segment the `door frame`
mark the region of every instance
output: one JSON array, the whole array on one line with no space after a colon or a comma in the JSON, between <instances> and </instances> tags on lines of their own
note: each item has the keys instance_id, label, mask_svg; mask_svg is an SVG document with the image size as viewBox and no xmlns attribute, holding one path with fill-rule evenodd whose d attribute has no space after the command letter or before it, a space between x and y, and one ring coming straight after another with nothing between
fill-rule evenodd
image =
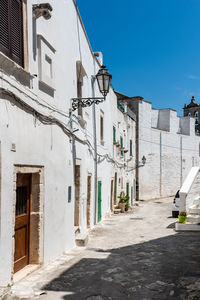
<instances>
[{"instance_id":1,"label":"door frame","mask_svg":"<svg viewBox=\"0 0 200 300\"><path fill-rule=\"evenodd\" d=\"M44 233L44 166L14 165L13 180L13 188L14 192L13 199L13 239L12 243L13 245L12 250L13 248L12 259L12 272L11 277L13 280L14 272L14 265L15 243L15 226L16 204L17 177L17 174L31 174L32 179L31 180L32 199L30 199L30 227L29 232L30 230L29 251L29 264L39 265L43 264L44 258L44 237L43 239Z\"/></svg>"}]
</instances>

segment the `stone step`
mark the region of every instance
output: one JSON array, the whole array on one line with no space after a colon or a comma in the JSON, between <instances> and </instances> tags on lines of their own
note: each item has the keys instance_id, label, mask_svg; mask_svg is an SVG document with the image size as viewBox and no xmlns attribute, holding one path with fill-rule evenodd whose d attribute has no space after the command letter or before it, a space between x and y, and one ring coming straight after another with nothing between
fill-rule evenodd
<instances>
[{"instance_id":1,"label":"stone step","mask_svg":"<svg viewBox=\"0 0 200 300\"><path fill-rule=\"evenodd\" d=\"M176 223L175 226L175 231L200 231L200 225L187 223L183 224L184 223Z\"/></svg>"},{"instance_id":2,"label":"stone step","mask_svg":"<svg viewBox=\"0 0 200 300\"><path fill-rule=\"evenodd\" d=\"M200 205L200 197L198 195L194 200L193 204L196 205Z\"/></svg>"},{"instance_id":3,"label":"stone step","mask_svg":"<svg viewBox=\"0 0 200 300\"><path fill-rule=\"evenodd\" d=\"M116 208L113 210L114 214L118 214L121 213L121 209L117 208Z\"/></svg>"},{"instance_id":4,"label":"stone step","mask_svg":"<svg viewBox=\"0 0 200 300\"><path fill-rule=\"evenodd\" d=\"M87 245L88 241L88 235L86 232L85 234L79 233L76 237L75 241L77 246L84 247Z\"/></svg>"},{"instance_id":5,"label":"stone step","mask_svg":"<svg viewBox=\"0 0 200 300\"><path fill-rule=\"evenodd\" d=\"M189 213L192 214L199 214L200 216L200 207L196 205L194 205L189 208Z\"/></svg>"},{"instance_id":6,"label":"stone step","mask_svg":"<svg viewBox=\"0 0 200 300\"><path fill-rule=\"evenodd\" d=\"M191 223L192 224L196 224L200 223L200 215L196 214L191 214L187 216L187 222Z\"/></svg>"}]
</instances>

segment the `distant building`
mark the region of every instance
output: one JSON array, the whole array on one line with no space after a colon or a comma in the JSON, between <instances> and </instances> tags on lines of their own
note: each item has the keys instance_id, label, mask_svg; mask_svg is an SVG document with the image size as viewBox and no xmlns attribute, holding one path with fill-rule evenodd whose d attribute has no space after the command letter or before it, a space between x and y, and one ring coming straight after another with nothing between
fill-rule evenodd
<instances>
[{"instance_id":1,"label":"distant building","mask_svg":"<svg viewBox=\"0 0 200 300\"><path fill-rule=\"evenodd\" d=\"M152 104L141 97L128 97L120 93L116 93L118 100L127 103L128 107L135 111L136 117L136 164L137 200L144 200L175 195L176 191L181 187L183 182L190 170L194 166L199 166L200 158L200 137L196 135L197 125L197 118L195 123L195 119L190 116L195 116L195 113L198 112L199 107L192 98L191 106L187 108L191 114L183 117L177 116L177 112L171 108L157 110L152 108ZM142 166L142 158L144 155L146 159L146 163Z\"/></svg>"},{"instance_id":2,"label":"distant building","mask_svg":"<svg viewBox=\"0 0 200 300\"><path fill-rule=\"evenodd\" d=\"M183 110L184 110L184 116L190 116L194 118L195 118L195 128L196 134L200 134L200 104L197 104L194 98L194 96L193 95L190 103L191 104L186 105L185 103Z\"/></svg>"}]
</instances>

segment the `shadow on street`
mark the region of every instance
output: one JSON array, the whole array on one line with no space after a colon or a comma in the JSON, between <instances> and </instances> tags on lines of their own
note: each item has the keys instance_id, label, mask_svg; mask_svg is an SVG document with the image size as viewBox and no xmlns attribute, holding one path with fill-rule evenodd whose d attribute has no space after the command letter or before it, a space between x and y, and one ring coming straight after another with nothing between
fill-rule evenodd
<instances>
[{"instance_id":1,"label":"shadow on street","mask_svg":"<svg viewBox=\"0 0 200 300\"><path fill-rule=\"evenodd\" d=\"M200 299L200 289L194 291L191 285L200 282L200 234L190 232L186 233L180 233L142 243L120 248L106 250L88 248L87 252L92 254L92 258L84 258L72 267L43 287L43 290L50 291L72 292L62 298L69 300L80 300L84 299L91 300L107 300L111 299L118 300L131 299L140 300L154 299L158 300L165 299ZM101 253L109 254L103 258L97 256Z\"/></svg>"}]
</instances>

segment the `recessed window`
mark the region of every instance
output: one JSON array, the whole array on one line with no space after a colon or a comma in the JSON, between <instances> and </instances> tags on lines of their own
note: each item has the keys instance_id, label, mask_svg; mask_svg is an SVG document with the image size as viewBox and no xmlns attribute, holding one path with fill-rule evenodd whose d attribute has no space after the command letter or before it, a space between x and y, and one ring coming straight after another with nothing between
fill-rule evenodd
<instances>
[{"instance_id":1,"label":"recessed window","mask_svg":"<svg viewBox=\"0 0 200 300\"><path fill-rule=\"evenodd\" d=\"M133 149L132 140L130 140L130 156L133 156Z\"/></svg>"},{"instance_id":2,"label":"recessed window","mask_svg":"<svg viewBox=\"0 0 200 300\"><path fill-rule=\"evenodd\" d=\"M198 125L199 123L199 121L198 112L195 112L195 125Z\"/></svg>"},{"instance_id":3,"label":"recessed window","mask_svg":"<svg viewBox=\"0 0 200 300\"><path fill-rule=\"evenodd\" d=\"M121 152L120 150L121 155L122 157L124 153L123 148L123 138L124 137L120 136L120 144Z\"/></svg>"},{"instance_id":4,"label":"recessed window","mask_svg":"<svg viewBox=\"0 0 200 300\"><path fill-rule=\"evenodd\" d=\"M116 128L117 127L113 126L113 142L115 145L116 141Z\"/></svg>"},{"instance_id":5,"label":"recessed window","mask_svg":"<svg viewBox=\"0 0 200 300\"><path fill-rule=\"evenodd\" d=\"M0 3L0 50L6 55L14 61L23 67L23 25L22 4L22 0L1 0Z\"/></svg>"}]
</instances>

